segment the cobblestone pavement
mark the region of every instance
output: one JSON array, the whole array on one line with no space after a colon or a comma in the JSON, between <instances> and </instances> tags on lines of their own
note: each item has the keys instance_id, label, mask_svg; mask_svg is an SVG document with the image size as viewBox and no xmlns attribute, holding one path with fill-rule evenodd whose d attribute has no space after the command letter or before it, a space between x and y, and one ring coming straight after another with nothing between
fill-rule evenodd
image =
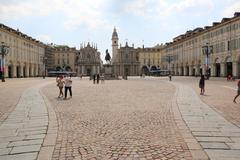
<instances>
[{"instance_id":1,"label":"cobblestone pavement","mask_svg":"<svg viewBox=\"0 0 240 160\"><path fill-rule=\"evenodd\" d=\"M237 100L237 104L233 103L233 99L237 92L237 80L235 81L228 81L227 82L225 78L215 78L211 77L210 80L206 80L206 86L205 90L206 90L204 97L200 95L200 89L198 88L198 84L199 78L187 77L174 77L174 82L178 82L183 84L187 84L187 85L192 87L199 96L203 102L207 104L216 111L229 121L236 125L240 127L240 96Z\"/></svg>"},{"instance_id":2,"label":"cobblestone pavement","mask_svg":"<svg viewBox=\"0 0 240 160\"><path fill-rule=\"evenodd\" d=\"M127 81L123 80L107 81L103 84L93 85L91 81L87 80L74 80L73 85L73 98L68 100L63 100L56 98L58 96L56 85L48 85L43 91L49 99L56 113L59 125L57 141L52 159L97 159L101 160L110 159L155 159L190 160L192 157L186 142L185 142L175 121L171 100L173 99L175 90L171 84L153 79L130 78Z\"/></svg>"},{"instance_id":3,"label":"cobblestone pavement","mask_svg":"<svg viewBox=\"0 0 240 160\"><path fill-rule=\"evenodd\" d=\"M25 78L23 79L6 79L6 82L2 83L1 81L0 84L0 122L6 118L8 114L12 112L19 100L22 94L26 88L33 86L42 82L44 80L41 78Z\"/></svg>"}]
</instances>

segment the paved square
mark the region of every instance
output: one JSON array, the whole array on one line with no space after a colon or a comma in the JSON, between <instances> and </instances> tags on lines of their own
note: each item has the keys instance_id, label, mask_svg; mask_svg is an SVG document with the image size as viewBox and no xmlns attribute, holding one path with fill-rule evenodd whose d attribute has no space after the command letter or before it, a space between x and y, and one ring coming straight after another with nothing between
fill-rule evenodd
<instances>
[{"instance_id":1,"label":"paved square","mask_svg":"<svg viewBox=\"0 0 240 160\"><path fill-rule=\"evenodd\" d=\"M163 77L148 77L144 78L134 77L129 77L129 80L117 80L107 81L103 84L94 84L86 78L81 80L77 78L73 78L73 98L66 100L57 98L58 92L54 78L49 78L44 80L39 78L33 79L10 80L5 86L1 83L0 88L6 91L8 95L1 93L3 103L0 106L1 113L0 138L0 159L36 159L40 160L53 159L105 159L137 159L141 160L160 159L187 160L197 159L201 160L208 159L226 160L231 159L238 160L240 151L240 114L239 99L237 104L232 103L232 99L235 94L236 82L227 82L223 79L212 79L206 82L206 96L200 96L198 87L198 78L184 77L173 77L173 81L169 82L167 78ZM7 98L10 94L14 97L11 101ZM218 92L217 88L221 88L222 92ZM8 89L4 89L7 85ZM23 85L26 83L30 85Z\"/></svg>"}]
</instances>

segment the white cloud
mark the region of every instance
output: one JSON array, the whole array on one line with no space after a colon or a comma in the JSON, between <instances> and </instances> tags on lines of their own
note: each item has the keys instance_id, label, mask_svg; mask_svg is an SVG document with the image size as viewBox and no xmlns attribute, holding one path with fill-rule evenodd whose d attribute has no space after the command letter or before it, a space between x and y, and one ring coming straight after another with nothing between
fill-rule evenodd
<instances>
[{"instance_id":1,"label":"white cloud","mask_svg":"<svg viewBox=\"0 0 240 160\"><path fill-rule=\"evenodd\" d=\"M233 15L235 12L239 12L240 10L240 1L237 1L233 3L223 11L223 16L226 17L233 17Z\"/></svg>"},{"instance_id":2,"label":"white cloud","mask_svg":"<svg viewBox=\"0 0 240 160\"><path fill-rule=\"evenodd\" d=\"M38 35L36 38L41 41L45 43L52 43L52 40L50 36L48 35Z\"/></svg>"},{"instance_id":3,"label":"white cloud","mask_svg":"<svg viewBox=\"0 0 240 160\"><path fill-rule=\"evenodd\" d=\"M124 12L132 14L139 16L143 16L145 18L159 18L157 19L167 18L173 15L176 16L189 14L187 15L200 15L208 13L212 8L213 10L214 3L213 5L213 0L184 0L173 2L172 2L165 0L133 0L125 5L124 9Z\"/></svg>"},{"instance_id":4,"label":"white cloud","mask_svg":"<svg viewBox=\"0 0 240 160\"><path fill-rule=\"evenodd\" d=\"M53 13L61 13L64 22L63 23L66 29L73 29L82 25L87 27L90 29L102 28L107 29L112 26L104 17L103 13L106 5L111 0L53 0L23 0L19 1L15 0L4 0L0 5L0 19L7 20L17 19L25 17L42 16L48 16Z\"/></svg>"}]
</instances>

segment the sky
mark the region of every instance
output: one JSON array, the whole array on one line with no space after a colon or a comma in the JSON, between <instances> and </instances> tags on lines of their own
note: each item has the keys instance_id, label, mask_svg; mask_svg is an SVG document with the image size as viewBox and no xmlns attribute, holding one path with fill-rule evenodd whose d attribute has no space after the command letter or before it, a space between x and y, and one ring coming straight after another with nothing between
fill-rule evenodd
<instances>
[{"instance_id":1,"label":"sky","mask_svg":"<svg viewBox=\"0 0 240 160\"><path fill-rule=\"evenodd\" d=\"M114 26L116 27L119 38L119 44L125 45L126 41L130 45L134 44L134 47L140 47L144 44L145 47L152 47L158 44L169 42L175 37L188 31L198 27L203 27L219 21L224 17L233 17L234 12L240 12L240 0L0 0L0 23L19 30L24 33L45 43L51 43L59 45L67 45L79 49L81 43L93 42L97 44L98 49L101 53L102 58L104 60L106 48L111 53L111 38Z\"/></svg>"}]
</instances>

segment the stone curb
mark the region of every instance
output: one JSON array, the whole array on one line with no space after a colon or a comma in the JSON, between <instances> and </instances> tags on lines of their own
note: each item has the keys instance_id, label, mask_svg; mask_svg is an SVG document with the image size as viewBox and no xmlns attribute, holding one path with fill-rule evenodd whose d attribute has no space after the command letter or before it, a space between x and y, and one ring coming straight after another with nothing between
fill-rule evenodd
<instances>
[{"instance_id":1,"label":"stone curb","mask_svg":"<svg viewBox=\"0 0 240 160\"><path fill-rule=\"evenodd\" d=\"M190 129L187 127L186 123L183 118L179 110L179 107L177 102L177 98L179 91L178 85L171 83L176 89L176 91L173 98L172 103L172 107L174 115L174 118L177 125L184 140L185 141L192 156L193 160L209 160L209 158L203 149L197 141L193 136L191 133Z\"/></svg>"},{"instance_id":2,"label":"stone curb","mask_svg":"<svg viewBox=\"0 0 240 160\"><path fill-rule=\"evenodd\" d=\"M48 120L49 118L48 124L47 133L44 139L44 141L42 145L39 153L38 156L37 160L51 160L53 155L54 149L56 143L58 127L58 124L55 112L51 104L47 98L40 89L39 92L43 98L44 101L46 105L48 113Z\"/></svg>"}]
</instances>

